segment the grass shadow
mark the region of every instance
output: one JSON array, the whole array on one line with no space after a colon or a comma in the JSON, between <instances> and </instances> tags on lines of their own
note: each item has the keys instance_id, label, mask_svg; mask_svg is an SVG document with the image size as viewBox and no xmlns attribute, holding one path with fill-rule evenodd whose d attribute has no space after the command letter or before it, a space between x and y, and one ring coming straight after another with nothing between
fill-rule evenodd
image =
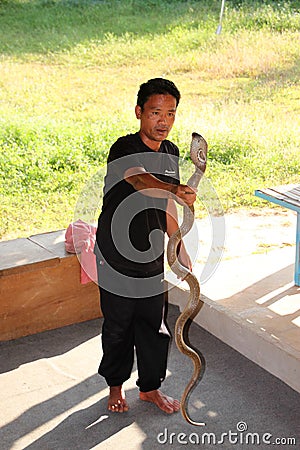
<instances>
[{"instance_id":1,"label":"grass shadow","mask_svg":"<svg viewBox=\"0 0 300 450\"><path fill-rule=\"evenodd\" d=\"M196 8L182 1L172 2L147 0L143 1L135 0L124 2L115 1L105 2L94 0L60 0L36 0L31 2L9 1L0 3L0 50L3 55L20 57L29 54L43 55L67 51L80 44L90 42L98 45L114 37L124 37L125 42L130 36L134 37L151 36L164 33L173 27L187 23L191 28L199 25L194 20L195 13L199 18L215 16L217 20L219 6L219 0L204 1Z\"/></svg>"}]
</instances>

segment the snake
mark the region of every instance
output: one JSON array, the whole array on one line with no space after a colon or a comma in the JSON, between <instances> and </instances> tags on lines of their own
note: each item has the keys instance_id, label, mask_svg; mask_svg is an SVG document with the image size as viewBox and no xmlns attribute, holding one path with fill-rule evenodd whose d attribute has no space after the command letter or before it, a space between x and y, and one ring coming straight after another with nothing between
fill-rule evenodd
<instances>
[{"instance_id":1,"label":"snake","mask_svg":"<svg viewBox=\"0 0 300 450\"><path fill-rule=\"evenodd\" d=\"M175 340L178 350L192 360L194 368L193 373L181 396L180 408L182 415L189 424L197 426L204 426L204 422L197 422L191 419L188 412L188 401L191 393L200 380L203 373L204 365L198 352L189 345L187 337L185 337L190 323L200 310L202 305L200 298L200 285L195 275L187 268L181 265L178 259L177 254L178 247L183 237L189 232L193 225L194 221L194 206L183 205L183 217L182 224L175 233L170 236L167 247L167 258L170 268L178 277L187 281L190 290L187 304L178 318L175 325ZM200 134L193 132L190 147L190 157L195 167L194 172L186 184L194 190L197 190L198 185L206 169L207 156L208 146L206 141Z\"/></svg>"}]
</instances>

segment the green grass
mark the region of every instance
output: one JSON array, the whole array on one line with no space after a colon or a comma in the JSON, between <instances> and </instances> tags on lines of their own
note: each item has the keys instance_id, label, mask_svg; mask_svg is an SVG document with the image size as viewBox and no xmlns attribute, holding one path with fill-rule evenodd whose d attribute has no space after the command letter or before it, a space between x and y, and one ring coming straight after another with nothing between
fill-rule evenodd
<instances>
[{"instance_id":1,"label":"green grass","mask_svg":"<svg viewBox=\"0 0 300 450\"><path fill-rule=\"evenodd\" d=\"M240 208L264 207L265 203L254 196L255 188L279 184L299 183L300 106L299 58L300 1L281 2L269 1L227 1L221 34L216 36L221 0L188 1L138 0L121 1L37 0L33 1L1 0L0 5L0 222L0 239L7 239L65 227L73 220L78 200L87 181L103 168L109 147L119 135L137 130L138 124L133 114L138 87L145 80L157 76L169 77L177 84L182 94L175 125L170 137L179 147L182 155L187 161L191 132L198 131L207 139L209 146L209 162L206 175L211 181L225 211ZM192 171L192 166L184 164L184 178ZM202 215L203 205L199 200L196 214Z\"/></svg>"}]
</instances>

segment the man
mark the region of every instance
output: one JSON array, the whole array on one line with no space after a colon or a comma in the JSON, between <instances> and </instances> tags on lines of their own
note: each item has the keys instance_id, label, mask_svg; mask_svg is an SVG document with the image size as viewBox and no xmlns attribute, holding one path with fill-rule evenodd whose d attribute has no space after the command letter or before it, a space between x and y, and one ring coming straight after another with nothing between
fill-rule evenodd
<instances>
[{"instance_id":1,"label":"man","mask_svg":"<svg viewBox=\"0 0 300 450\"><path fill-rule=\"evenodd\" d=\"M166 374L167 359L170 336L164 320L165 308L164 277L164 237L165 231L170 237L178 228L176 205L174 200L182 204L192 205L196 197L195 192L187 186L180 184L178 162L179 151L175 145L166 139L173 126L180 94L173 82L164 79L156 78L142 84L138 93L135 114L140 123L139 132L119 138L110 149L104 192L103 204L98 223L95 251L97 257L98 279L100 291L101 307L104 318L102 333L103 356L99 368L99 374L104 376L110 389L108 404L108 410L116 412L124 412L129 410L122 384L130 377L134 359L134 348L136 352L137 360L139 395L141 400L154 403L163 411L170 414L180 409L179 401L162 393L159 388ZM191 263L182 242L178 255L182 264L191 269Z\"/></svg>"}]
</instances>

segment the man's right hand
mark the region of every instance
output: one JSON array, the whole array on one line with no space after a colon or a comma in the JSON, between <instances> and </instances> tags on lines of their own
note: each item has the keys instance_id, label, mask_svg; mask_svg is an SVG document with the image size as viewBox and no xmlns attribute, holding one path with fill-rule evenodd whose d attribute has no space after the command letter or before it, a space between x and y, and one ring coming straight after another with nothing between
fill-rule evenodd
<instances>
[{"instance_id":1,"label":"man's right hand","mask_svg":"<svg viewBox=\"0 0 300 450\"><path fill-rule=\"evenodd\" d=\"M174 199L179 203L184 205L191 206L193 205L196 199L196 191L194 190L190 187L186 185L179 184L175 193L174 194Z\"/></svg>"}]
</instances>

